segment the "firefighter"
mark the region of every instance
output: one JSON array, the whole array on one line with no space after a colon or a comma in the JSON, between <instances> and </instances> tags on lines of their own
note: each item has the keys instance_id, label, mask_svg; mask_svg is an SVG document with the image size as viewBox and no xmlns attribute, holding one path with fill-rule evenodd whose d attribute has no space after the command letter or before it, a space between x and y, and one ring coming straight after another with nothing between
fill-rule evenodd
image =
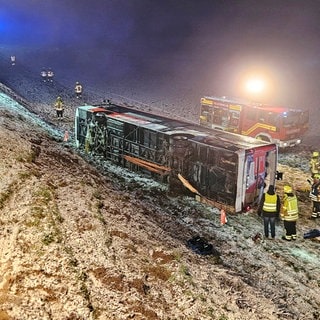
<instances>
[{"instance_id":1,"label":"firefighter","mask_svg":"<svg viewBox=\"0 0 320 320\"><path fill-rule=\"evenodd\" d=\"M16 56L15 55L11 55L10 60L11 60L11 64L13 67L16 63Z\"/></svg>"},{"instance_id":2,"label":"firefighter","mask_svg":"<svg viewBox=\"0 0 320 320\"><path fill-rule=\"evenodd\" d=\"M311 218L314 219L320 217L320 174L315 174L313 177L313 183L311 187L310 193L309 195L312 201L313 206Z\"/></svg>"},{"instance_id":3,"label":"firefighter","mask_svg":"<svg viewBox=\"0 0 320 320\"><path fill-rule=\"evenodd\" d=\"M76 96L78 99L82 97L82 93L83 89L82 85L78 82L76 82L75 88L75 92Z\"/></svg>"},{"instance_id":4,"label":"firefighter","mask_svg":"<svg viewBox=\"0 0 320 320\"><path fill-rule=\"evenodd\" d=\"M49 82L53 82L54 73L50 67L47 72L47 81Z\"/></svg>"},{"instance_id":5,"label":"firefighter","mask_svg":"<svg viewBox=\"0 0 320 320\"><path fill-rule=\"evenodd\" d=\"M44 82L48 81L47 80L47 72L45 68L43 68L40 74L43 81Z\"/></svg>"},{"instance_id":6,"label":"firefighter","mask_svg":"<svg viewBox=\"0 0 320 320\"><path fill-rule=\"evenodd\" d=\"M275 189L273 185L270 185L267 192L263 194L263 195L258 208L258 215L263 217L264 225L264 230L265 238L269 238L269 225L272 239L275 239L275 222L278 217L279 217L280 209L281 205L280 198L275 192Z\"/></svg>"},{"instance_id":7,"label":"firefighter","mask_svg":"<svg viewBox=\"0 0 320 320\"><path fill-rule=\"evenodd\" d=\"M281 210L281 218L284 222L285 234L282 238L282 239L287 241L296 240L297 238L296 227L296 223L298 219L298 214L299 214L297 197L294 194L291 186L287 185L285 185L283 189L284 192L283 203Z\"/></svg>"},{"instance_id":8,"label":"firefighter","mask_svg":"<svg viewBox=\"0 0 320 320\"><path fill-rule=\"evenodd\" d=\"M319 152L315 151L314 151L312 155L312 157L310 161L309 162L309 166L312 178L315 174L319 174L320 173L319 170L320 165L319 162Z\"/></svg>"},{"instance_id":9,"label":"firefighter","mask_svg":"<svg viewBox=\"0 0 320 320\"><path fill-rule=\"evenodd\" d=\"M64 107L64 103L61 97L59 96L58 96L55 103L55 108L58 120L59 118L62 119L63 117Z\"/></svg>"}]
</instances>

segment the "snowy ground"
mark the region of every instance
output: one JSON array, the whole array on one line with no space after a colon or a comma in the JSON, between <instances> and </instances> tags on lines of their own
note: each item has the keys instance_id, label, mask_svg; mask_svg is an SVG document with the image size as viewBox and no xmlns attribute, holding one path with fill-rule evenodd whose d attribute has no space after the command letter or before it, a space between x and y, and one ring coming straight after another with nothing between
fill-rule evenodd
<instances>
[{"instance_id":1,"label":"snowy ground","mask_svg":"<svg viewBox=\"0 0 320 320\"><path fill-rule=\"evenodd\" d=\"M72 131L74 109L77 102L68 86L59 82L50 87L39 82L38 76L21 68L20 72L11 72L10 66L2 65L4 82L29 101L35 114L29 113L15 102L1 94L0 99L0 134L2 155L0 169L1 247L0 260L0 319L195 319L242 319L319 319L320 296L319 291L320 278L318 270L320 241L315 240L303 240L303 234L313 228L319 228L319 221L310 221L311 207L307 191L307 162L311 152L307 146L281 155L279 168L284 174L284 180L277 183L278 191L287 182L292 184L297 191L301 213L298 225L298 241L290 243L281 240L283 229L281 221L276 226L277 240L253 241L252 237L262 230L262 220L254 213L227 216L229 222L221 227L219 210L202 206L191 198L171 196L164 185L128 172L119 174L117 167L102 162L92 167L93 159L82 159L73 148L72 140L63 143L65 129ZM200 257L186 247L186 241L197 234L206 238L221 255ZM69 105L64 122L57 122L51 104L58 93L63 95ZM98 91L86 96L87 101L103 99L103 95Z\"/></svg>"}]
</instances>

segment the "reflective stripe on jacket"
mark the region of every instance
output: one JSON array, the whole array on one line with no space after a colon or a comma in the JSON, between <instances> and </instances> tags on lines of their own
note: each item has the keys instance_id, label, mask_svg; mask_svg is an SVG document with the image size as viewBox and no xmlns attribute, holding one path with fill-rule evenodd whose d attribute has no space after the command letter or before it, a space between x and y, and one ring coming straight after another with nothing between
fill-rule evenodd
<instances>
[{"instance_id":1,"label":"reflective stripe on jacket","mask_svg":"<svg viewBox=\"0 0 320 320\"><path fill-rule=\"evenodd\" d=\"M296 196L289 196L285 195L284 197L283 212L282 216L283 220L288 221L296 221L298 218L298 204Z\"/></svg>"},{"instance_id":2,"label":"reflective stripe on jacket","mask_svg":"<svg viewBox=\"0 0 320 320\"><path fill-rule=\"evenodd\" d=\"M265 200L263 206L263 211L273 213L273 212L277 212L277 194L271 195L267 193L265 195Z\"/></svg>"},{"instance_id":3,"label":"reflective stripe on jacket","mask_svg":"<svg viewBox=\"0 0 320 320\"><path fill-rule=\"evenodd\" d=\"M320 193L319 195L320 184L319 182L312 184L311 190L309 195L312 201L319 202L320 202Z\"/></svg>"},{"instance_id":4,"label":"reflective stripe on jacket","mask_svg":"<svg viewBox=\"0 0 320 320\"><path fill-rule=\"evenodd\" d=\"M78 93L82 93L82 86L80 85L76 85L75 88L75 92Z\"/></svg>"},{"instance_id":5,"label":"reflective stripe on jacket","mask_svg":"<svg viewBox=\"0 0 320 320\"><path fill-rule=\"evenodd\" d=\"M64 109L64 105L62 101L57 101L55 104L55 109L60 111Z\"/></svg>"}]
</instances>

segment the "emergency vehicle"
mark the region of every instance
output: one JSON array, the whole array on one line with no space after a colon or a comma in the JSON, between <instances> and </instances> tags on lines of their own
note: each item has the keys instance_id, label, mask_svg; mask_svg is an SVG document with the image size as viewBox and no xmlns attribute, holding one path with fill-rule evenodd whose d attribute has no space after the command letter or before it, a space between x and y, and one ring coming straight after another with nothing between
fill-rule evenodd
<instances>
[{"instance_id":1,"label":"emergency vehicle","mask_svg":"<svg viewBox=\"0 0 320 320\"><path fill-rule=\"evenodd\" d=\"M224 97L221 98L206 96L201 98L200 123L203 127L218 129L256 138L267 142L277 143L279 147L288 147L300 144L302 137L306 132L308 128L309 114L307 110L295 109L284 107L275 107L267 105L243 101Z\"/></svg>"}]
</instances>

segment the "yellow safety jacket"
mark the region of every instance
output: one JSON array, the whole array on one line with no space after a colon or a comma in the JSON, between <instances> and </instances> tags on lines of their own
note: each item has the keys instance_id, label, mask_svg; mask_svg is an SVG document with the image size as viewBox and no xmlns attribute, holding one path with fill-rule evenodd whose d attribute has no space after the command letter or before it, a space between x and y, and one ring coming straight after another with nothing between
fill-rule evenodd
<instances>
[{"instance_id":1,"label":"yellow safety jacket","mask_svg":"<svg viewBox=\"0 0 320 320\"><path fill-rule=\"evenodd\" d=\"M281 218L285 221L296 221L298 218L298 203L297 198L295 195L291 196L285 195L283 201L283 205L281 214Z\"/></svg>"},{"instance_id":2,"label":"yellow safety jacket","mask_svg":"<svg viewBox=\"0 0 320 320\"><path fill-rule=\"evenodd\" d=\"M267 193L265 195L265 200L263 204L263 211L273 213L273 212L277 212L277 194L271 195Z\"/></svg>"},{"instance_id":3,"label":"yellow safety jacket","mask_svg":"<svg viewBox=\"0 0 320 320\"><path fill-rule=\"evenodd\" d=\"M310 169L312 175L320 173L319 172L319 163L317 158L312 158L309 163Z\"/></svg>"},{"instance_id":4,"label":"yellow safety jacket","mask_svg":"<svg viewBox=\"0 0 320 320\"><path fill-rule=\"evenodd\" d=\"M64 104L62 100L57 100L55 104L55 109L60 111L64 109Z\"/></svg>"}]
</instances>

